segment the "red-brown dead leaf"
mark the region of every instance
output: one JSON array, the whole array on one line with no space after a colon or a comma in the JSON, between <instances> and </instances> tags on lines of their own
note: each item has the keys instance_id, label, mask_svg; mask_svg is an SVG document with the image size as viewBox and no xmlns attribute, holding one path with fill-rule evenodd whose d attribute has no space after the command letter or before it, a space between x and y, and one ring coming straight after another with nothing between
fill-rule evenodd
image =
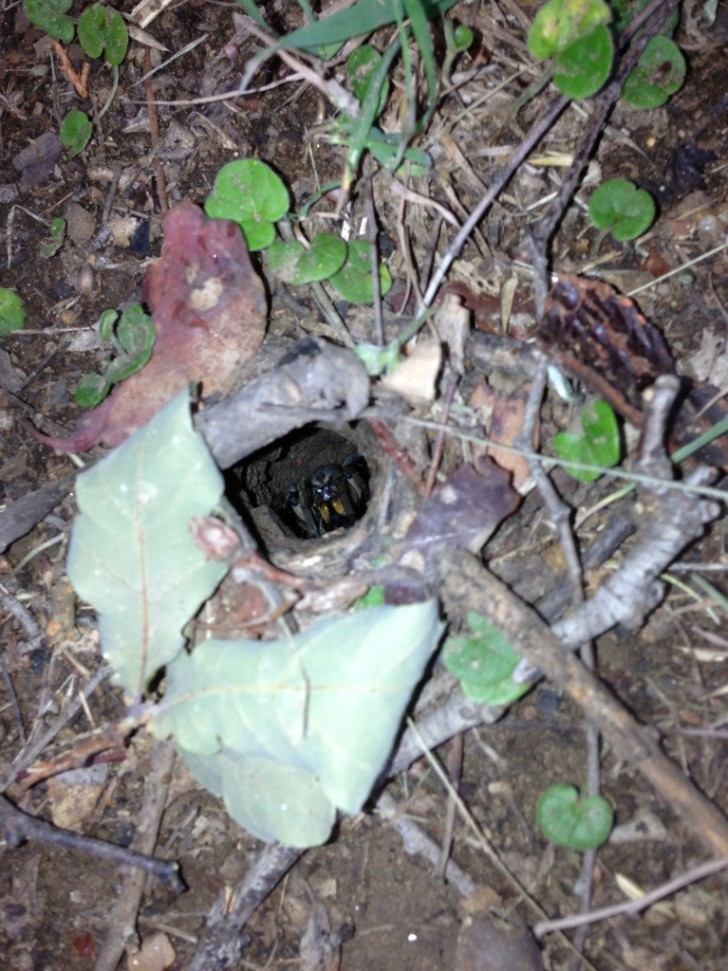
<instances>
[{"instance_id":1,"label":"red-brown dead leaf","mask_svg":"<svg viewBox=\"0 0 728 971\"><path fill-rule=\"evenodd\" d=\"M235 384L241 367L258 349L265 333L265 294L262 282L253 269L241 229L232 221L208 219L200 208L190 203L182 203L163 216L164 239L161 257L147 270L142 287L142 299L150 307L157 335L151 359L144 368L123 382L103 404L84 415L69 438L53 438L33 431L34 436L49 446L68 452L81 452L101 442L115 447L152 418L159 409L191 383L201 383L204 396L227 394Z\"/></svg>"}]
</instances>

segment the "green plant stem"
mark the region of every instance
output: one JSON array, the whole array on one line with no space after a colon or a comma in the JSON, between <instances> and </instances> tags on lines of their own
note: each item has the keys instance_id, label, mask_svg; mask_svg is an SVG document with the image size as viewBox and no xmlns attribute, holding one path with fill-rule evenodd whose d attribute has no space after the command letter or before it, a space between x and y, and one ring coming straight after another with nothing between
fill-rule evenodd
<instances>
[{"instance_id":1,"label":"green plant stem","mask_svg":"<svg viewBox=\"0 0 728 971\"><path fill-rule=\"evenodd\" d=\"M112 88L108 98L105 104L96 117L96 122L100 121L109 109L118 89L119 79L119 67L116 65L112 65Z\"/></svg>"}]
</instances>

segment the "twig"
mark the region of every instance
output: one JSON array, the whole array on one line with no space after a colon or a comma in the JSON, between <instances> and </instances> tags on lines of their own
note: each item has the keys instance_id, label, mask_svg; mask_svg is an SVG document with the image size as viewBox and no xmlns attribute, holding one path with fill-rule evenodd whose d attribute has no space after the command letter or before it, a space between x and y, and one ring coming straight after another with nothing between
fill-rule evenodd
<instances>
[{"instance_id":1,"label":"twig","mask_svg":"<svg viewBox=\"0 0 728 971\"><path fill-rule=\"evenodd\" d=\"M425 481L423 493L425 500L429 497L434 486L444 450L446 435L445 431L441 429L437 434L432 453L432 457L427 477ZM447 426L454 396L458 383L457 375L451 374L443 399L442 408L442 424Z\"/></svg>"},{"instance_id":2,"label":"twig","mask_svg":"<svg viewBox=\"0 0 728 971\"><path fill-rule=\"evenodd\" d=\"M109 915L106 935L94 967L94 971L115 971L127 945L133 943L136 936L135 926L140 903L145 884L145 873L142 869L123 870L119 895ZM156 846L161 817L164 810L175 755L172 743L155 741L149 754L150 767L145 778L143 803L137 819L134 841L135 850L140 854L151 854ZM177 865L172 863L175 873Z\"/></svg>"},{"instance_id":3,"label":"twig","mask_svg":"<svg viewBox=\"0 0 728 971\"><path fill-rule=\"evenodd\" d=\"M47 746L84 705L87 698L95 691L98 686L112 671L111 666L102 666L88 683L61 712L40 738L27 748L19 753L5 777L0 783L0 793L4 792L16 778L17 774L30 766Z\"/></svg>"},{"instance_id":4,"label":"twig","mask_svg":"<svg viewBox=\"0 0 728 971\"><path fill-rule=\"evenodd\" d=\"M631 900L596 910L589 913L536 923L532 929L536 937L540 938L551 931L573 928L621 915L638 913L667 896L681 889L689 884L705 878L720 871L728 866L728 855L721 858L710 861L693 868L636 900Z\"/></svg>"},{"instance_id":5,"label":"twig","mask_svg":"<svg viewBox=\"0 0 728 971\"><path fill-rule=\"evenodd\" d=\"M0 606L13 616L18 623L23 627L29 641L21 646L21 653L28 653L38 649L41 643L42 636L39 624L31 612L0 583Z\"/></svg>"},{"instance_id":6,"label":"twig","mask_svg":"<svg viewBox=\"0 0 728 971\"><path fill-rule=\"evenodd\" d=\"M421 828L408 817L406 813L388 793L384 792L377 801L376 810L381 816L390 821L401 837L404 850L410 856L422 857L436 867L438 877L446 880L464 897L470 896L476 889L476 885L472 878L447 856L443 860L441 850L435 842L427 836ZM453 799L452 805L456 806Z\"/></svg>"},{"instance_id":7,"label":"twig","mask_svg":"<svg viewBox=\"0 0 728 971\"><path fill-rule=\"evenodd\" d=\"M144 63L144 70L148 77L145 83L145 92L147 103L153 159L153 164L160 206L162 213L168 212L166 193L166 180L161 159L158 153L160 137L159 132L159 123L156 104L154 98L154 88L151 76L152 65L150 48L145 46Z\"/></svg>"},{"instance_id":8,"label":"twig","mask_svg":"<svg viewBox=\"0 0 728 971\"><path fill-rule=\"evenodd\" d=\"M244 942L241 936L245 924L282 878L304 853L299 849L273 844L266 847L235 889L232 901L228 901L223 893L219 896L208 917L207 926L187 971L231 971L239 966L239 961Z\"/></svg>"},{"instance_id":9,"label":"twig","mask_svg":"<svg viewBox=\"0 0 728 971\"><path fill-rule=\"evenodd\" d=\"M553 100L541 117L510 157L507 163L480 200L447 248L432 277L423 298L424 307L430 306L445 275L456 258L470 235L490 207L504 189L516 171L535 147L551 128L570 102L566 97L559 97Z\"/></svg>"},{"instance_id":10,"label":"twig","mask_svg":"<svg viewBox=\"0 0 728 971\"><path fill-rule=\"evenodd\" d=\"M442 838L439 855L434 861L434 875L441 880L447 879L447 870L451 862L450 857L452 845L457 806L454 795L460 788L463 762L464 744L464 737L462 733L453 737L448 764L448 768L452 789L448 789L448 794Z\"/></svg>"},{"instance_id":11,"label":"twig","mask_svg":"<svg viewBox=\"0 0 728 971\"><path fill-rule=\"evenodd\" d=\"M52 46L59 59L61 70L80 98L85 100L89 98L88 83L91 69L91 65L89 61L84 61L80 74L77 73L73 67L67 53L58 40L53 40Z\"/></svg>"},{"instance_id":12,"label":"twig","mask_svg":"<svg viewBox=\"0 0 728 971\"><path fill-rule=\"evenodd\" d=\"M177 862L160 860L111 843L57 827L50 823L27 814L17 807L4 796L0 796L0 823L9 846L16 846L24 839L55 845L93 855L121 866L128 866L153 876L162 881L176 893L184 892L185 886L179 875Z\"/></svg>"}]
</instances>

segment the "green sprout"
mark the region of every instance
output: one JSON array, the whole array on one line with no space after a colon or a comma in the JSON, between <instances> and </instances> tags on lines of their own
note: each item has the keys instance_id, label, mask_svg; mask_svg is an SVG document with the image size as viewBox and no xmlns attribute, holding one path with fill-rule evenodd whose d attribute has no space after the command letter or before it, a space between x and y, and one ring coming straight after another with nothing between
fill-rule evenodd
<instances>
[{"instance_id":1,"label":"green sprout","mask_svg":"<svg viewBox=\"0 0 728 971\"><path fill-rule=\"evenodd\" d=\"M67 150L70 158L77 156L86 146L90 140L93 132L93 126L91 120L83 111L73 110L66 115L61 124L59 135L61 142Z\"/></svg>"},{"instance_id":2,"label":"green sprout","mask_svg":"<svg viewBox=\"0 0 728 971\"><path fill-rule=\"evenodd\" d=\"M12 289L0 287L0 337L4 337L15 331L23 329L25 320L26 312L22 298Z\"/></svg>"},{"instance_id":3,"label":"green sprout","mask_svg":"<svg viewBox=\"0 0 728 971\"><path fill-rule=\"evenodd\" d=\"M561 459L609 469L618 463L620 455L620 438L618 424L613 410L605 401L597 400L586 406L581 417L583 433L558 433L553 440L554 450ZM565 471L580 482L590 482L599 478L600 472L593 472L565 465Z\"/></svg>"},{"instance_id":4,"label":"green sprout","mask_svg":"<svg viewBox=\"0 0 728 971\"><path fill-rule=\"evenodd\" d=\"M501 632L485 618L471 611L467 618L472 634L448 637L441 656L445 667L460 680L464 696L477 703L494 706L508 704L525 694L531 687L527 684L515 684L511 677L520 659L519 655L513 650Z\"/></svg>"},{"instance_id":5,"label":"green sprout","mask_svg":"<svg viewBox=\"0 0 728 971\"><path fill-rule=\"evenodd\" d=\"M536 813L538 823L545 837L556 845L584 851L596 848L605 842L612 828L613 822L613 809L602 796L580 797L578 790L572 786L564 785L554 785L545 790L539 800Z\"/></svg>"},{"instance_id":6,"label":"green sprout","mask_svg":"<svg viewBox=\"0 0 728 971\"><path fill-rule=\"evenodd\" d=\"M643 234L655 219L656 207L653 197L645 190L639 189L629 180L618 178L604 182L593 194L590 199L588 209L591 220L600 229L609 231L615 239L622 242L631 240Z\"/></svg>"},{"instance_id":7,"label":"green sprout","mask_svg":"<svg viewBox=\"0 0 728 971\"><path fill-rule=\"evenodd\" d=\"M67 221L61 217L57 217L52 220L50 228L50 240L41 247L40 253L45 258L49 258L55 255L60 249L65 241Z\"/></svg>"},{"instance_id":8,"label":"green sprout","mask_svg":"<svg viewBox=\"0 0 728 971\"><path fill-rule=\"evenodd\" d=\"M295 285L303 285L328 280L341 296L353 303L373 303L374 297L370 243L364 240L348 243L331 233L320 233L308 243L301 240L275 240L276 222L289 218L289 197L287 189L277 174L262 161L248 159L234 161L224 166L217 175L212 192L203 207L209 217L231 219L240 226L251 251L265 250L270 268L283 283ZM379 293L385 294L393 284L387 267L379 266Z\"/></svg>"},{"instance_id":9,"label":"green sprout","mask_svg":"<svg viewBox=\"0 0 728 971\"><path fill-rule=\"evenodd\" d=\"M98 324L98 331L101 338L111 342L116 356L107 361L102 375L94 374L85 375L78 384L74 393L74 400L83 407L93 407L99 404L107 395L113 385L122 381L142 368L150 359L156 335L152 320L139 303L133 303L123 313L120 318L116 311L108 310L103 313Z\"/></svg>"},{"instance_id":10,"label":"green sprout","mask_svg":"<svg viewBox=\"0 0 728 971\"><path fill-rule=\"evenodd\" d=\"M279 176L266 164L254 159L245 159L228 163L219 171L215 180L212 193L205 203L205 212L212 218L232 219L243 230L249 250L256 251L269 247L275 237L275 222L283 218L289 211L289 198L287 190Z\"/></svg>"},{"instance_id":11,"label":"green sprout","mask_svg":"<svg viewBox=\"0 0 728 971\"><path fill-rule=\"evenodd\" d=\"M68 45L72 41L75 30L75 22L65 14L73 6L73 0L23 0L23 9L29 21L50 36Z\"/></svg>"}]
</instances>

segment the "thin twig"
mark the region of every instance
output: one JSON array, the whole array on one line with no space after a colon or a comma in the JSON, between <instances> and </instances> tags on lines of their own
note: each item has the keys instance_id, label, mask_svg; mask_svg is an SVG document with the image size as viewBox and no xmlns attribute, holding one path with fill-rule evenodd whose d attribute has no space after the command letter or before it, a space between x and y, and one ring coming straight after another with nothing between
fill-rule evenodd
<instances>
[{"instance_id":1,"label":"thin twig","mask_svg":"<svg viewBox=\"0 0 728 971\"><path fill-rule=\"evenodd\" d=\"M148 756L150 764L145 776L143 803L136 820L134 847L137 853L150 855L156 846L160 822L166 802L175 754L173 743L155 741ZM145 884L145 871L140 869L123 870L119 895L108 917L106 935L94 967L94 971L115 971L128 945L135 943L136 933L135 927L139 908Z\"/></svg>"},{"instance_id":2,"label":"thin twig","mask_svg":"<svg viewBox=\"0 0 728 971\"><path fill-rule=\"evenodd\" d=\"M166 180L161 159L158 154L160 138L157 108L154 98L154 86L150 74L152 67L150 47L145 47L144 62L144 70L148 76L145 85L153 159L153 164L161 213L168 212L168 206L166 194Z\"/></svg>"},{"instance_id":3,"label":"thin twig","mask_svg":"<svg viewBox=\"0 0 728 971\"><path fill-rule=\"evenodd\" d=\"M599 909L589 913L536 923L532 929L536 937L540 938L551 931L568 929L626 914L635 914L690 884L714 874L728 866L728 855L724 857L704 863L661 885L654 890L636 900L631 900Z\"/></svg>"},{"instance_id":4,"label":"thin twig","mask_svg":"<svg viewBox=\"0 0 728 971\"><path fill-rule=\"evenodd\" d=\"M73 699L61 712L39 739L17 755L7 774L0 784L0 793L4 793L15 779L18 773L28 768L44 750L47 746L78 712L83 706L87 698L95 691L98 686L112 671L111 666L103 666L96 673L82 691L75 695Z\"/></svg>"},{"instance_id":5,"label":"thin twig","mask_svg":"<svg viewBox=\"0 0 728 971\"><path fill-rule=\"evenodd\" d=\"M27 814L17 807L4 796L0 796L0 822L8 845L16 846L24 839L55 845L79 851L114 863L119 866L128 866L153 876L162 881L176 893L184 892L185 886L179 875L177 862L160 860L111 843L57 827L50 823Z\"/></svg>"}]
</instances>

